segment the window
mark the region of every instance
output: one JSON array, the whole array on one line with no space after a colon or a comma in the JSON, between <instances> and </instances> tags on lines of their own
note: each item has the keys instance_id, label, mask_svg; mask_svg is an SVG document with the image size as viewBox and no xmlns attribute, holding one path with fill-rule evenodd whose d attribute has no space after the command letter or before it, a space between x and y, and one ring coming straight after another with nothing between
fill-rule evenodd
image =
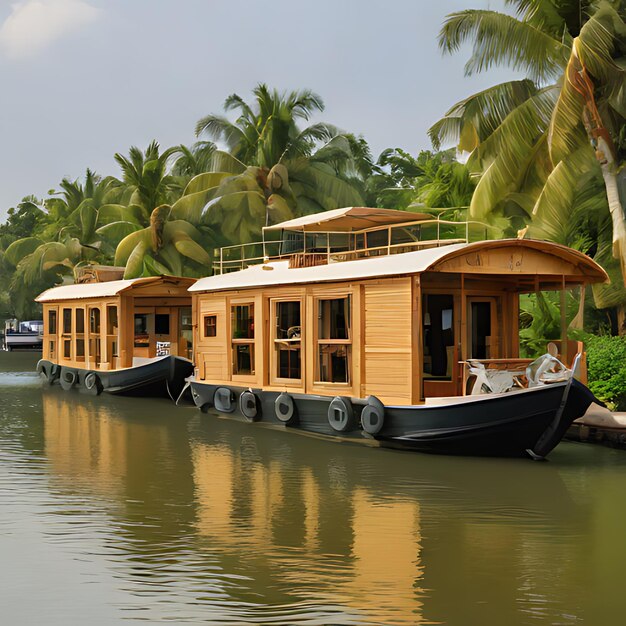
<instances>
[{"instance_id":1,"label":"window","mask_svg":"<svg viewBox=\"0 0 626 626\"><path fill-rule=\"evenodd\" d=\"M76 330L76 334L84 334L85 326L84 308L78 308L75 310Z\"/></svg>"},{"instance_id":2,"label":"window","mask_svg":"<svg viewBox=\"0 0 626 626\"><path fill-rule=\"evenodd\" d=\"M65 359L70 359L71 357L71 340L66 338L63 342L63 355Z\"/></svg>"},{"instance_id":3,"label":"window","mask_svg":"<svg viewBox=\"0 0 626 626\"><path fill-rule=\"evenodd\" d=\"M317 379L320 382L339 383L350 384L351 347L350 326L350 296L340 298L318 300L318 312L317 335L318 350Z\"/></svg>"},{"instance_id":4,"label":"window","mask_svg":"<svg viewBox=\"0 0 626 626\"><path fill-rule=\"evenodd\" d=\"M235 305L231 307L231 316L233 367L233 375L253 375L255 372L254 329L254 303L240 305Z\"/></svg>"},{"instance_id":5,"label":"window","mask_svg":"<svg viewBox=\"0 0 626 626\"><path fill-rule=\"evenodd\" d=\"M169 314L155 314L155 334L160 335L170 335L170 318Z\"/></svg>"},{"instance_id":6,"label":"window","mask_svg":"<svg viewBox=\"0 0 626 626\"><path fill-rule=\"evenodd\" d=\"M191 307L181 307L179 310L179 329L178 333L179 337L179 355L187 358L192 359L193 351L193 336L192 313Z\"/></svg>"},{"instance_id":7,"label":"window","mask_svg":"<svg viewBox=\"0 0 626 626\"><path fill-rule=\"evenodd\" d=\"M217 315L205 315L204 318L204 337L217 337Z\"/></svg>"},{"instance_id":8,"label":"window","mask_svg":"<svg viewBox=\"0 0 626 626\"><path fill-rule=\"evenodd\" d=\"M301 305L300 301L275 302L275 320L274 343L276 358L276 365L275 374L277 378L288 379L301 379Z\"/></svg>"},{"instance_id":9,"label":"window","mask_svg":"<svg viewBox=\"0 0 626 626\"><path fill-rule=\"evenodd\" d=\"M117 306L113 305L107 305L107 335L117 335L118 331L118 311Z\"/></svg>"},{"instance_id":10,"label":"window","mask_svg":"<svg viewBox=\"0 0 626 626\"><path fill-rule=\"evenodd\" d=\"M71 334L72 330L72 310L68 308L63 308L63 334Z\"/></svg>"},{"instance_id":11,"label":"window","mask_svg":"<svg viewBox=\"0 0 626 626\"><path fill-rule=\"evenodd\" d=\"M96 334L100 334L100 317L101 313L99 308L90 308L90 333Z\"/></svg>"},{"instance_id":12,"label":"window","mask_svg":"<svg viewBox=\"0 0 626 626\"><path fill-rule=\"evenodd\" d=\"M85 308L75 308L75 327L76 335L75 358L78 360L84 360L85 352L84 334L85 328Z\"/></svg>"},{"instance_id":13,"label":"window","mask_svg":"<svg viewBox=\"0 0 626 626\"><path fill-rule=\"evenodd\" d=\"M145 348L149 347L150 340L148 332L148 314L134 314L134 347L139 348Z\"/></svg>"},{"instance_id":14,"label":"window","mask_svg":"<svg viewBox=\"0 0 626 626\"><path fill-rule=\"evenodd\" d=\"M57 333L57 310L50 310L48 313L48 334L52 335Z\"/></svg>"}]
</instances>

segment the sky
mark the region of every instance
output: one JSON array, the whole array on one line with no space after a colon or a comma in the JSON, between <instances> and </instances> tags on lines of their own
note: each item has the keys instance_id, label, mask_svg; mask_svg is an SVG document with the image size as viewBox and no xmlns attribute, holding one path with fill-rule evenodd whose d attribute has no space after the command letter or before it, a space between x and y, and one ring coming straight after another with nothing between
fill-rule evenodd
<instances>
[{"instance_id":1,"label":"sky","mask_svg":"<svg viewBox=\"0 0 626 626\"><path fill-rule=\"evenodd\" d=\"M223 100L233 92L249 100L252 87L261 81L280 90L308 88L322 96L327 108L315 121L323 120L367 139L375 156L388 147L399 147L414 153L431 147L426 130L453 104L468 95L512 76L505 69L465 78L463 68L469 50L443 57L437 45L437 34L447 13L468 8L502 9L503 0L319 0L274 0L270 3L251 0L0 0L0 218L25 195L43 196L65 176L74 179L83 176L87 166L103 175L120 175L113 158L115 152L127 153L131 144L144 148L155 138L163 146L193 143L196 120L209 113L222 113Z\"/></svg>"}]
</instances>

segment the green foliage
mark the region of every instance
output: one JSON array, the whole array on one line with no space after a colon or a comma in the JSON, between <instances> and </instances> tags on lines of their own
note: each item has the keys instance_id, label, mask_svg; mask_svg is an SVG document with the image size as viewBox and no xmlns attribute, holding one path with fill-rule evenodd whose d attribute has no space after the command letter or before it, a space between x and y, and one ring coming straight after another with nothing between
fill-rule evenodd
<instances>
[{"instance_id":1,"label":"green foliage","mask_svg":"<svg viewBox=\"0 0 626 626\"><path fill-rule=\"evenodd\" d=\"M591 391L601 400L618 410L626 410L626 337L614 337L607 335L585 335L583 339L586 347L588 371L588 385Z\"/></svg>"},{"instance_id":2,"label":"green foliage","mask_svg":"<svg viewBox=\"0 0 626 626\"><path fill-rule=\"evenodd\" d=\"M614 241L611 254L622 258L622 271L626 266L626 232L623 203L608 191L626 158L626 45L626 10L623 2L563 0L508 0L516 15L489 10L464 10L447 16L438 40L444 53L454 53L468 43L472 49L465 69L468 75L502 65L526 73L526 78L496 85L456 103L429 131L434 147L453 141L468 154L468 168L481 177L471 201L470 214L475 218L489 221L508 220L510 234L530 223L529 236L562 242L573 237L580 249L586 247L605 258L606 235L598 225L602 213L611 214ZM624 301L622 289L626 277L620 277L618 265L617 281L596 291L598 306ZM591 219L582 218L585 205L593 212ZM592 187L595 199L585 192ZM580 222L586 227L571 227Z\"/></svg>"},{"instance_id":3,"label":"green foliage","mask_svg":"<svg viewBox=\"0 0 626 626\"><path fill-rule=\"evenodd\" d=\"M398 209L410 209L414 205L422 205L428 208L464 208L469 206L475 186L467 167L456 160L454 149L436 153L429 151L421 151L416 158L401 148L384 150L380 155L371 175L367 178L367 194L370 205Z\"/></svg>"}]
</instances>

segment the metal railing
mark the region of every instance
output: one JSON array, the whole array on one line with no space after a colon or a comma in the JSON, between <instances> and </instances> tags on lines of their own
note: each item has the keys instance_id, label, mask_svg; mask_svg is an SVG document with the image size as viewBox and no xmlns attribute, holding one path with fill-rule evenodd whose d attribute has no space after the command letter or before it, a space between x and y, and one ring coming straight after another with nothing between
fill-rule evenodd
<instances>
[{"instance_id":1,"label":"metal railing","mask_svg":"<svg viewBox=\"0 0 626 626\"><path fill-rule=\"evenodd\" d=\"M260 264L272 260L293 260L294 266L302 267L395 254L457 243L468 243L470 239L470 227L480 228L482 236L473 238L474 241L486 239L489 226L477 221L457 221L437 219L378 227L347 233L332 231L292 231L296 234L302 235L301 249L284 252L284 246L294 246L294 239L266 240L222 247L213 265L214 273L219 274L240 270L252 265ZM415 227L422 231L430 227L434 229L434 236L393 243L394 231L404 231L405 235L409 234L406 229ZM367 235L387 231L387 244L371 246L367 244ZM307 236L326 237L326 246L307 249ZM346 235L349 244L344 246L331 243L331 236L336 236ZM363 245L358 245L358 237L362 237ZM458 230L463 231L460 237Z\"/></svg>"}]
</instances>

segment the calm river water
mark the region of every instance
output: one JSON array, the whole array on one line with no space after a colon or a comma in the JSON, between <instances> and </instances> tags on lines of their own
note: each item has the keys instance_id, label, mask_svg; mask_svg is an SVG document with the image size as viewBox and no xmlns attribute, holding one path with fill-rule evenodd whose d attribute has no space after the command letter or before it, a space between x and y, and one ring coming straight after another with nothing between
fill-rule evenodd
<instances>
[{"instance_id":1,"label":"calm river water","mask_svg":"<svg viewBox=\"0 0 626 626\"><path fill-rule=\"evenodd\" d=\"M562 443L548 462L435 457L335 443L231 421L190 408L175 408L165 401L107 397L93 398L44 386L32 372L36 359L32 354L0 353L0 620L2 624L95 625L139 622L185 624L442 624L469 626L622 624L626 562L626 453L582 444Z\"/></svg>"}]
</instances>

